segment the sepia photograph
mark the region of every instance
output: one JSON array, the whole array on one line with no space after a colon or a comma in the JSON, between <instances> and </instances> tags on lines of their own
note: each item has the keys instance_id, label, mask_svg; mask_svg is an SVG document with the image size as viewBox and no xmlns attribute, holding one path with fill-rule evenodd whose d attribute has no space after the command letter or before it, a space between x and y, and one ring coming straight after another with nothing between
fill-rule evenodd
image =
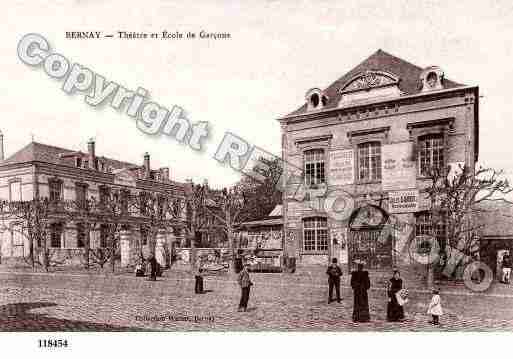
<instances>
[{"instance_id":1,"label":"sepia photograph","mask_svg":"<svg viewBox=\"0 0 513 359\"><path fill-rule=\"evenodd\" d=\"M273 355L314 356L315 341L353 346L349 355L382 356L380 345L389 346L391 358L401 354L392 346L412 340L427 343L426 356L436 355L438 339L449 345L466 332L466 350L493 331L504 345L513 331L513 284L511 278L513 244L513 160L510 152L513 37L513 5L506 1L458 2L428 1L166 1L80 0L47 2L14 1L3 5L0 56L2 83L0 133L0 342L19 340L36 353L54 353L69 350L122 342L129 357L131 344L148 349L145 355L177 355L194 347L217 356L208 346L238 343L229 356L255 356L270 339L283 348ZM369 342L377 333L384 335L373 349ZM165 352L153 340L172 343Z\"/></svg>"}]
</instances>

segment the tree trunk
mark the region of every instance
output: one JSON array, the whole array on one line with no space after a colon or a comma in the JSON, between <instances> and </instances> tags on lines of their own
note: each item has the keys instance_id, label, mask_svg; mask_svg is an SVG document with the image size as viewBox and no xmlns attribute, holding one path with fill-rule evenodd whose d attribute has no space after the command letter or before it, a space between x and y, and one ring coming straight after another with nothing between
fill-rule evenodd
<instances>
[{"instance_id":1,"label":"tree trunk","mask_svg":"<svg viewBox=\"0 0 513 359\"><path fill-rule=\"evenodd\" d=\"M190 239L191 257L190 255L191 269L193 271L195 271L196 267L196 250L195 245L196 229L196 225L195 227L197 213L196 209L193 209L191 219Z\"/></svg>"},{"instance_id":2,"label":"tree trunk","mask_svg":"<svg viewBox=\"0 0 513 359\"><path fill-rule=\"evenodd\" d=\"M29 226L28 230L29 250L29 258L31 266L33 271L35 270L35 266L34 249L34 235L33 231Z\"/></svg>"},{"instance_id":3,"label":"tree trunk","mask_svg":"<svg viewBox=\"0 0 513 359\"><path fill-rule=\"evenodd\" d=\"M85 231L86 231L86 235L84 247L84 252L85 250L84 257L84 265L86 270L89 270L90 264L89 253L90 255L90 239L91 241L90 233L91 227L89 223L86 223L85 226L86 226Z\"/></svg>"},{"instance_id":4,"label":"tree trunk","mask_svg":"<svg viewBox=\"0 0 513 359\"><path fill-rule=\"evenodd\" d=\"M428 264L427 267L427 273L426 282L427 288L433 288L434 286L434 267L432 264Z\"/></svg>"},{"instance_id":5,"label":"tree trunk","mask_svg":"<svg viewBox=\"0 0 513 359\"><path fill-rule=\"evenodd\" d=\"M115 238L115 234L112 235L111 244L111 255L110 260L112 273L115 273L115 244L116 240Z\"/></svg>"},{"instance_id":6,"label":"tree trunk","mask_svg":"<svg viewBox=\"0 0 513 359\"><path fill-rule=\"evenodd\" d=\"M45 271L48 272L49 270L49 260L48 245L47 240L48 242L47 233L45 233L43 240L43 266Z\"/></svg>"}]
</instances>

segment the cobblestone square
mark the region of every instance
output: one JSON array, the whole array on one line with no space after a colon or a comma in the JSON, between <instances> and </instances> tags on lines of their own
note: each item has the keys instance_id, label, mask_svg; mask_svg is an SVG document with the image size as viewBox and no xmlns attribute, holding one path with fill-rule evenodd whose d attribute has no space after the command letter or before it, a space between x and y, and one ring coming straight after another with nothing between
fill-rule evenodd
<instances>
[{"instance_id":1,"label":"cobblestone square","mask_svg":"<svg viewBox=\"0 0 513 359\"><path fill-rule=\"evenodd\" d=\"M248 313L237 312L240 290L232 276L205 277L205 294L194 294L194 283L190 274L178 272L167 272L156 283L124 274L116 275L49 273L13 273L1 272L0 277L0 331L133 331L145 330L172 331L394 331L501 331L513 329L513 289L497 283L486 293L472 293L463 288L443 288L442 295L445 314L441 320L441 326L434 327L428 323L429 317L425 314L431 293L421 288L410 288L410 301L406 307L406 321L399 323L386 323L386 298L384 290L376 285L369 292L371 323L358 324L351 322L352 304L352 293L345 281L342 285L342 303L327 303L327 286L324 281L304 280L293 274L252 274L255 285L251 293Z\"/></svg>"}]
</instances>

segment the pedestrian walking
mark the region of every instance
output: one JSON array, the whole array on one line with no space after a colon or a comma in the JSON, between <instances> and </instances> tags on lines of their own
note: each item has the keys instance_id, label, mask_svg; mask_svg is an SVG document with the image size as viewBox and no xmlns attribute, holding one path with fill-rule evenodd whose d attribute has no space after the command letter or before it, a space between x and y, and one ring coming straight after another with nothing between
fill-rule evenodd
<instances>
[{"instance_id":1,"label":"pedestrian walking","mask_svg":"<svg viewBox=\"0 0 513 359\"><path fill-rule=\"evenodd\" d=\"M398 270L394 270L393 277L389 280L388 284L388 288L387 295L388 293L387 316L387 321L401 321L405 318L403 306L404 302L399 303L398 296L403 288L403 282L400 277L400 273Z\"/></svg>"},{"instance_id":2,"label":"pedestrian walking","mask_svg":"<svg viewBox=\"0 0 513 359\"><path fill-rule=\"evenodd\" d=\"M148 280L155 281L156 281L157 271L157 266L158 264L156 259L154 255L152 254L150 254L148 261L150 267L149 271L149 273L150 271Z\"/></svg>"},{"instance_id":3,"label":"pedestrian walking","mask_svg":"<svg viewBox=\"0 0 513 359\"><path fill-rule=\"evenodd\" d=\"M440 290L438 289L433 289L433 295L430 303L428 308L428 312L427 313L432 316L432 320L428 323L435 325L439 325L439 317L443 315L443 311L441 303L441 298L439 294Z\"/></svg>"},{"instance_id":4,"label":"pedestrian walking","mask_svg":"<svg viewBox=\"0 0 513 359\"><path fill-rule=\"evenodd\" d=\"M502 282L506 284L509 284L512 265L510 257L508 253L505 253L502 259Z\"/></svg>"},{"instance_id":5,"label":"pedestrian walking","mask_svg":"<svg viewBox=\"0 0 513 359\"><path fill-rule=\"evenodd\" d=\"M195 272L195 293L197 294L201 294L204 292L203 285L203 275L202 270L200 266L199 265Z\"/></svg>"},{"instance_id":6,"label":"pedestrian walking","mask_svg":"<svg viewBox=\"0 0 513 359\"><path fill-rule=\"evenodd\" d=\"M337 263L337 258L333 258L330 267L329 265L326 274L328 275L329 295L328 304L332 302L333 289L335 288L336 294L336 299L339 304L341 302L340 289L340 284L342 273L341 269Z\"/></svg>"},{"instance_id":7,"label":"pedestrian walking","mask_svg":"<svg viewBox=\"0 0 513 359\"><path fill-rule=\"evenodd\" d=\"M247 311L247 307L250 293L250 289L253 284L251 281L248 270L248 266L245 262L242 269L238 275L238 283L241 288L241 297L238 311Z\"/></svg>"},{"instance_id":8,"label":"pedestrian walking","mask_svg":"<svg viewBox=\"0 0 513 359\"><path fill-rule=\"evenodd\" d=\"M368 322L370 319L369 307L368 300L368 296L367 292L370 287L370 281L368 272L363 270L363 263L358 261L357 267L357 271L352 272L351 279L351 286L353 290L354 296L354 301L353 314L352 318L354 322Z\"/></svg>"}]
</instances>

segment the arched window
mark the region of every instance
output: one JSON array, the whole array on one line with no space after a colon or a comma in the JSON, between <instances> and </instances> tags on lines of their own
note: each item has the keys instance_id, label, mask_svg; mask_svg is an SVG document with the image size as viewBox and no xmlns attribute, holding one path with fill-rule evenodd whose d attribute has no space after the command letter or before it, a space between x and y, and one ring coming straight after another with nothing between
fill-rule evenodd
<instances>
[{"instance_id":1,"label":"arched window","mask_svg":"<svg viewBox=\"0 0 513 359\"><path fill-rule=\"evenodd\" d=\"M307 186L312 186L326 183L325 182L325 157L323 149L312 149L304 152L305 174L305 180Z\"/></svg>"},{"instance_id":2,"label":"arched window","mask_svg":"<svg viewBox=\"0 0 513 359\"><path fill-rule=\"evenodd\" d=\"M365 143L358 144L358 179L361 181L374 181L381 180L381 142L367 142Z\"/></svg>"},{"instance_id":3,"label":"arched window","mask_svg":"<svg viewBox=\"0 0 513 359\"><path fill-rule=\"evenodd\" d=\"M327 219L323 217L312 217L303 219L303 248L305 252L326 252L328 249L328 234Z\"/></svg>"},{"instance_id":4,"label":"arched window","mask_svg":"<svg viewBox=\"0 0 513 359\"><path fill-rule=\"evenodd\" d=\"M428 176L431 170L436 170L443 169L444 165L444 142L442 134L435 134L433 135L429 135L423 136L418 139L418 146L419 174L422 176Z\"/></svg>"}]
</instances>

